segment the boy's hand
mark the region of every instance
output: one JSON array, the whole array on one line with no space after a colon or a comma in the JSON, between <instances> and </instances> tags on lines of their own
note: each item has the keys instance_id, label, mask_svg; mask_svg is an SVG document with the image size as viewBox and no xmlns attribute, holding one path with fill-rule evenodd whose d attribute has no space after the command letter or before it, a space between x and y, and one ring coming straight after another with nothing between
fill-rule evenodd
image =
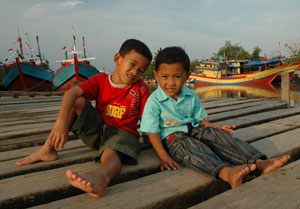
<instances>
[{"instance_id":1,"label":"boy's hand","mask_svg":"<svg viewBox=\"0 0 300 209\"><path fill-rule=\"evenodd\" d=\"M178 163L169 156L168 156L163 159L161 159L162 164L161 167L161 171L164 171L165 169L168 170L176 170L180 168L181 167L179 163Z\"/></svg>"},{"instance_id":2,"label":"boy's hand","mask_svg":"<svg viewBox=\"0 0 300 209\"><path fill-rule=\"evenodd\" d=\"M237 127L234 125L224 125L222 126L216 125L216 128L222 129L223 130L230 134L236 133L235 132L233 129Z\"/></svg>"},{"instance_id":3,"label":"boy's hand","mask_svg":"<svg viewBox=\"0 0 300 209\"><path fill-rule=\"evenodd\" d=\"M59 120L57 120L54 125L53 129L52 129L50 134L49 136L53 146L54 146L56 150L58 149L59 145L61 150L63 149L66 142L68 138L68 135L69 131L67 126L66 123L62 122Z\"/></svg>"}]
</instances>

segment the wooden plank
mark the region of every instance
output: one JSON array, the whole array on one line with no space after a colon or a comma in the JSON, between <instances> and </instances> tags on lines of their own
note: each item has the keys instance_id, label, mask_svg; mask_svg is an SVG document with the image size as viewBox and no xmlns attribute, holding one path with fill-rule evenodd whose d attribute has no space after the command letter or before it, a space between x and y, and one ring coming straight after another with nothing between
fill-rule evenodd
<instances>
[{"instance_id":1,"label":"wooden plank","mask_svg":"<svg viewBox=\"0 0 300 209\"><path fill-rule=\"evenodd\" d=\"M300 107L296 107L298 108L280 109L266 112L262 112L250 115L246 115L241 117L231 118L225 119L227 120L221 120L225 117L223 115L219 115L219 117L216 117L216 115L210 116L208 116L208 120L211 122L216 123L216 122L221 125L227 124L236 125L238 129L239 128L243 128L247 126L250 126L264 123L270 121L292 116L300 114Z\"/></svg>"},{"instance_id":2,"label":"wooden plank","mask_svg":"<svg viewBox=\"0 0 300 209\"><path fill-rule=\"evenodd\" d=\"M263 139L252 143L250 144L255 147L263 153L267 155L268 157L277 156L284 154L291 154L292 158L296 159L300 157L300 142L299 137L300 133L300 129L297 129L293 130L276 135L269 137Z\"/></svg>"},{"instance_id":3,"label":"wooden plank","mask_svg":"<svg viewBox=\"0 0 300 209\"><path fill-rule=\"evenodd\" d=\"M16 130L9 129L11 128L5 128L9 130L2 129L4 130L1 130L6 132L0 132L0 140L23 136L27 136L32 134L43 133L49 133L51 130L53 126L53 122L48 122L46 123L41 124L37 124L31 125L32 124L14 127L15 129Z\"/></svg>"},{"instance_id":4,"label":"wooden plank","mask_svg":"<svg viewBox=\"0 0 300 209\"><path fill-rule=\"evenodd\" d=\"M41 208L45 209L56 208L83 208L90 209L88 208L115 209L139 209L141 208L146 209L185 208L192 205L193 203L215 195L214 190L209 188L214 188L218 187L221 191L225 190L227 186L223 182L219 181L218 182L207 176L191 169L183 168L176 171L168 171L157 173L152 175L137 179L134 181L122 183L109 188L107 195L101 198L91 198L88 194L84 194L68 198L32 208Z\"/></svg>"},{"instance_id":5,"label":"wooden plank","mask_svg":"<svg viewBox=\"0 0 300 209\"><path fill-rule=\"evenodd\" d=\"M6 139L0 140L0 152L23 148L37 146L44 144L46 138L48 137L49 133L46 133L42 134L30 135L21 137L17 137ZM69 141L76 139L77 139L77 136L74 136L70 131L69 135L68 140Z\"/></svg>"},{"instance_id":6,"label":"wooden plank","mask_svg":"<svg viewBox=\"0 0 300 209\"><path fill-rule=\"evenodd\" d=\"M297 161L289 165L263 176L264 177L257 178L250 182L248 182L234 189L225 192L189 209L213 209L217 208L228 209L240 209L238 208L249 209L257 208L264 209L268 209L272 208L281 209L293 208L298 209L300 206L300 183L299 185L300 177L300 160Z\"/></svg>"},{"instance_id":7,"label":"wooden plank","mask_svg":"<svg viewBox=\"0 0 300 209\"><path fill-rule=\"evenodd\" d=\"M2 111L6 111L8 108L11 112L13 110L30 109L28 110L35 108L44 107L42 108L56 106L60 106L61 102L54 102L56 103L50 102L46 102L44 103L36 103L32 104L16 105L5 105L1 106L0 110Z\"/></svg>"},{"instance_id":8,"label":"wooden plank","mask_svg":"<svg viewBox=\"0 0 300 209\"><path fill-rule=\"evenodd\" d=\"M27 156L35 151L36 151L42 146L35 146L37 147L32 147L15 150L3 152L0 152L0 162L11 160L18 160L26 156ZM69 141L65 144L64 151L66 150L85 147L86 145L79 139L75 140ZM45 139L44 140L45 142Z\"/></svg>"},{"instance_id":9,"label":"wooden plank","mask_svg":"<svg viewBox=\"0 0 300 209\"><path fill-rule=\"evenodd\" d=\"M184 168L177 171L163 172L144 177L130 182L123 183L110 187L107 195L100 199L92 198L87 194L84 194L60 200L47 204L39 206L35 208L73 208L75 207L80 208L84 206L84 208L99 208L97 207L106 208L173 208L175 204L177 208L185 208L191 206L197 202L201 202L218 193L220 193L229 188L221 181L216 181L202 173L193 171L192 169L186 169ZM272 148L280 151L282 147L276 147L272 146ZM298 146L298 150L300 147L300 142L293 147ZM267 154L272 155L273 151ZM76 205L72 204L76 201ZM265 178L264 177L257 177L259 178ZM281 146L284 143L280 143Z\"/></svg>"},{"instance_id":10,"label":"wooden plank","mask_svg":"<svg viewBox=\"0 0 300 209\"><path fill-rule=\"evenodd\" d=\"M207 111L208 115L210 115L224 112L242 109L249 107L251 107L265 104L266 103L268 102L266 101L256 101L258 102L253 102L240 104L236 105L228 106L218 108L208 109Z\"/></svg>"},{"instance_id":11,"label":"wooden plank","mask_svg":"<svg viewBox=\"0 0 300 209\"><path fill-rule=\"evenodd\" d=\"M288 105L289 108L290 106L290 78L289 73L285 73L281 74L281 96L282 100L286 102Z\"/></svg>"},{"instance_id":12,"label":"wooden plank","mask_svg":"<svg viewBox=\"0 0 300 209\"><path fill-rule=\"evenodd\" d=\"M54 198L61 198L72 195L82 193L71 187L65 175L66 169L71 169L74 171L79 173L92 171L98 167L99 163L89 162L87 163L79 164L51 170L23 175L0 180L0 191L6 191L1 193L0 198L0 208L16 207L23 208L37 203L46 202ZM155 154L153 150L142 151L139 156L138 165L134 166L123 166L120 176L111 183L113 184L130 180L143 176L151 174L158 171L160 163L159 159ZM43 182L43 186L41 186L41 182ZM21 189L15 189L17 188L23 188Z\"/></svg>"},{"instance_id":13,"label":"wooden plank","mask_svg":"<svg viewBox=\"0 0 300 209\"><path fill-rule=\"evenodd\" d=\"M59 95L59 96L64 94L64 92L56 91L39 92L33 91L34 92L17 91L0 91L0 97L11 97L28 96L46 96Z\"/></svg>"},{"instance_id":14,"label":"wooden plank","mask_svg":"<svg viewBox=\"0 0 300 209\"><path fill-rule=\"evenodd\" d=\"M208 199L208 193L215 194L224 190L220 189L219 181L215 181L204 174L195 172L189 169L179 169L183 173L169 172L163 172L145 177L123 184L119 184L109 188L108 195L100 199L91 198L85 194L55 202L40 207L47 208L66 206L65 207L73 205L75 207L71 202L76 202L76 208L81 207L80 202L92 201L92 205L84 208L95 208L100 204L107 204L114 208L118 208L118 204L123 205L129 205L124 208L135 208L137 203L140 208L148 208L149 203L151 207L159 202L162 208L174 201L179 202L178 208L183 208L182 204L186 204L186 201L199 201L203 198ZM60 172L56 172L58 169L44 171L42 176L39 172L0 180L1 187L7 192L6 197L1 201L13 203L17 201L30 201L26 197L30 195L32 199L46 196L39 193L51 193L54 189L55 195L58 192L65 193L61 180L57 180L53 175L62 176L64 171L71 167L59 168ZM279 138L273 139L275 136L260 141L268 140L265 144L269 143L273 145L270 150L257 144L254 144L256 148L266 151L267 156L277 155L281 153L293 152L300 149L300 142L297 138L299 131L294 130L289 133L283 133ZM139 161L139 166L146 166L142 168L147 170L147 166L143 163L149 163L148 160L156 159L155 163L151 164L152 168L159 168L160 162L152 149L152 154L147 154L148 158L144 161ZM31 188L30 185L33 180L39 178L39 182L46 182L49 183L42 188ZM88 163L86 167L82 165L72 166L77 171L85 172L90 170ZM149 195L148 190L153 191L156 195L151 196L151 202L145 202L144 195ZM23 191L15 191L16 186L22 182ZM158 183L167 179L170 179L167 185ZM140 195L132 195L135 187ZM147 179L151 179L151 184L144 183ZM177 188L182 183L185 188ZM202 198L192 198L194 195ZM222 182L222 189L226 185ZM285 140L279 143L278 139ZM21 202L25 205L30 203ZM287 137L291 135L295 138ZM287 141L291 141L287 146ZM24 182L24 177L28 180ZM178 197L178 192L182 194ZM61 198L58 194L56 197ZM39 185L42 183L35 183ZM191 181L188 180L191 177Z\"/></svg>"},{"instance_id":15,"label":"wooden plank","mask_svg":"<svg viewBox=\"0 0 300 209\"><path fill-rule=\"evenodd\" d=\"M299 124L300 119L300 115L295 115L297 116L293 116L268 122L258 125L256 125L236 130L236 132L233 136L248 142L248 143L256 141L260 139L278 134L291 130L298 128L300 128L300 122Z\"/></svg>"},{"instance_id":16,"label":"wooden plank","mask_svg":"<svg viewBox=\"0 0 300 209\"><path fill-rule=\"evenodd\" d=\"M261 98L259 99L239 99L235 100L233 99L226 101L217 101L217 102L215 101L211 103L204 103L203 106L204 106L206 110L216 108L235 105L241 104L254 102L263 100Z\"/></svg>"},{"instance_id":17,"label":"wooden plank","mask_svg":"<svg viewBox=\"0 0 300 209\"><path fill-rule=\"evenodd\" d=\"M249 115L251 114L262 113L264 112L273 110L286 108L286 103L285 103L281 101L273 101L275 102L271 102L258 106L251 107L238 110L230 111L223 113L215 114L208 117L209 121L214 121L227 120L233 118Z\"/></svg>"},{"instance_id":18,"label":"wooden plank","mask_svg":"<svg viewBox=\"0 0 300 209\"><path fill-rule=\"evenodd\" d=\"M44 123L48 124L50 121L52 124L52 128L58 116L58 114L53 114L50 116L45 116L45 115L41 117L41 115L39 118L35 117L30 117L23 120L11 121L4 122L0 123L0 133L8 132L12 130L19 130L26 129L32 127L36 128L38 126L43 124ZM26 128L23 127L25 126Z\"/></svg>"},{"instance_id":19,"label":"wooden plank","mask_svg":"<svg viewBox=\"0 0 300 209\"><path fill-rule=\"evenodd\" d=\"M92 151L87 147L82 147L75 149L67 150L60 152L59 150L59 159L55 161L45 162L40 162L24 166L17 166L16 163L19 159L16 160L16 159L0 162L1 167L6 169L2 170L0 174L0 179L2 179L33 172L39 171L43 171L69 165L93 161L94 157L97 153L97 151Z\"/></svg>"}]
</instances>

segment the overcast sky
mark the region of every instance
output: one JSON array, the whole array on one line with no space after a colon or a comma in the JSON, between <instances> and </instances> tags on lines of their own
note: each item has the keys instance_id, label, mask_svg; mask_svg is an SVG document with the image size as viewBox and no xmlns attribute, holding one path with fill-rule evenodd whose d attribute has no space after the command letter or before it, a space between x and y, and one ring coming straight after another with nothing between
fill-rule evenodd
<instances>
[{"instance_id":1,"label":"overcast sky","mask_svg":"<svg viewBox=\"0 0 300 209\"><path fill-rule=\"evenodd\" d=\"M226 40L230 40L234 44L238 44L251 54L254 47L259 46L262 50L261 56L265 53L269 56L275 55L278 50L283 54L288 55L284 47L284 43L294 43L300 41L300 11L300 0L184 0L71 0L1 0L0 15L1 36L0 41L0 62L11 56L8 50L17 39L17 26L23 41L28 41L24 33L28 33L31 46L37 52L35 36L39 36L40 44L43 55L49 60L53 70L59 69L56 61L64 58L62 47L66 46L71 50L72 42L72 23L77 41L77 49L82 51L82 36L86 37L87 55L97 59L91 63L99 69L114 70L113 58L123 41L129 38L136 38L147 44L154 54L160 47L173 46L183 46L189 55L191 60L209 58L223 46Z\"/></svg>"}]
</instances>

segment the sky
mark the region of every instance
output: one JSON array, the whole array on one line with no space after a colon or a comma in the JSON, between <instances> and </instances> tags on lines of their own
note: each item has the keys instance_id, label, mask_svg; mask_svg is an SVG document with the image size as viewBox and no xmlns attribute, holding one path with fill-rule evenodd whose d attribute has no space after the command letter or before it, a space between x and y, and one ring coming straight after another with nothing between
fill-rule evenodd
<instances>
[{"instance_id":1,"label":"sky","mask_svg":"<svg viewBox=\"0 0 300 209\"><path fill-rule=\"evenodd\" d=\"M159 48L171 46L180 46L185 49L191 60L196 59L200 60L212 57L213 53L217 53L227 40L242 47L251 54L256 45L262 49L261 56L265 54L269 57L275 56L278 50L282 54L288 56L288 52L284 46L285 43L292 44L300 41L300 29L299 25L300 17L300 0L294 0L190 0L76 0L1 0L0 15L0 61L4 62L11 54L8 49L17 47L13 43L17 41L18 31L23 41L23 45L28 57L30 53L24 42L30 43L33 53L37 54L36 36L39 36L40 47L44 57L49 60L52 70L57 70L60 64L55 61L64 59L64 46L71 50L73 32L76 37L77 50L82 51L82 37L85 37L87 56L97 58L90 63L99 69L110 72L114 71L113 55L117 53L121 45L126 39L133 38L141 40L148 45L154 55Z\"/></svg>"}]
</instances>

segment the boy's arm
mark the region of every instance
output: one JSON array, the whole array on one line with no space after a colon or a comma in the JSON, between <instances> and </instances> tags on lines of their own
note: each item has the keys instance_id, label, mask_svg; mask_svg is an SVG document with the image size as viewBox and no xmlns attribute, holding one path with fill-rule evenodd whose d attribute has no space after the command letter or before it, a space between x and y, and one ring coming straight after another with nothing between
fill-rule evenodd
<instances>
[{"instance_id":1,"label":"boy's arm","mask_svg":"<svg viewBox=\"0 0 300 209\"><path fill-rule=\"evenodd\" d=\"M231 133L235 133L236 132L232 129L236 127L235 125L225 125L221 126L216 124L216 125L213 124L204 119L201 122L200 120L200 124L204 126L209 127L218 128L223 130L231 134Z\"/></svg>"},{"instance_id":2,"label":"boy's arm","mask_svg":"<svg viewBox=\"0 0 300 209\"><path fill-rule=\"evenodd\" d=\"M68 137L70 121L70 117L72 117L70 114L71 110L76 99L82 95L83 95L83 91L80 87L76 86L65 92L65 93L62 101L58 118L55 123L53 127L49 136L53 146L54 146L57 150L60 143L60 148L63 149L64 145L66 142Z\"/></svg>"},{"instance_id":3,"label":"boy's arm","mask_svg":"<svg viewBox=\"0 0 300 209\"><path fill-rule=\"evenodd\" d=\"M161 137L160 137L159 133L149 133L149 138L151 143L158 155L161 160L162 164L161 167L162 172L164 169L171 170L171 169L175 170L180 168L180 164L179 164L169 156L169 155L164 148L161 141Z\"/></svg>"}]
</instances>

